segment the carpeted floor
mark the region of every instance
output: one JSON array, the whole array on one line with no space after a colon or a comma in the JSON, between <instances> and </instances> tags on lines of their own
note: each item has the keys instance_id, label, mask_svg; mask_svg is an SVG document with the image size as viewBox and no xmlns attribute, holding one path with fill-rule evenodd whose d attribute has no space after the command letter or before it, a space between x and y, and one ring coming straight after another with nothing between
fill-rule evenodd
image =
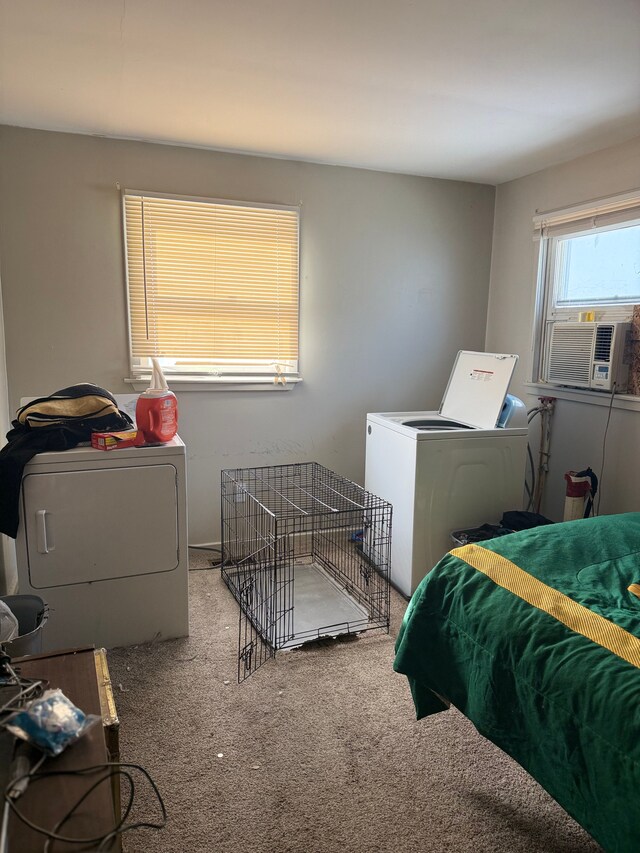
<instances>
[{"instance_id":1,"label":"carpeted floor","mask_svg":"<svg viewBox=\"0 0 640 853\"><path fill-rule=\"evenodd\" d=\"M186 639L110 651L109 662L121 724L121 760L144 764L159 785L170 818L163 832L143 830L125 836L125 853L430 853L443 850L466 853L593 853L601 849L519 766L479 734L461 714L453 710L417 723L406 680L392 671L393 641L406 603L394 592L392 634L373 634L281 653L240 686L236 682L238 609L216 570L190 573L191 636ZM141 793L138 806L151 815L152 800ZM191 566L205 564L202 555L196 555Z\"/></svg>"}]
</instances>

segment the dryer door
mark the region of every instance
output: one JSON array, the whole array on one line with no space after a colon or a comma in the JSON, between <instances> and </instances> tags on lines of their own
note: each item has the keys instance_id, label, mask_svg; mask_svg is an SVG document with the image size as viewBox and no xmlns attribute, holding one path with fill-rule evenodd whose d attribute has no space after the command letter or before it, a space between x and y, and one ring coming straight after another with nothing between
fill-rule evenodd
<instances>
[{"instance_id":1,"label":"dryer door","mask_svg":"<svg viewBox=\"0 0 640 853\"><path fill-rule=\"evenodd\" d=\"M23 510L31 587L39 589L173 570L178 566L177 502L176 468L169 464L28 474L23 481Z\"/></svg>"}]
</instances>

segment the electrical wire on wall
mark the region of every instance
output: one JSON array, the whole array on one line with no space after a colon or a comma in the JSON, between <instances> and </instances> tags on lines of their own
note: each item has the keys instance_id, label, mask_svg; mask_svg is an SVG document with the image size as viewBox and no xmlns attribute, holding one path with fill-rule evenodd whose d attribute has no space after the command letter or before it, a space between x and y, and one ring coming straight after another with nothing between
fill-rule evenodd
<instances>
[{"instance_id":1,"label":"electrical wire on wall","mask_svg":"<svg viewBox=\"0 0 640 853\"><path fill-rule=\"evenodd\" d=\"M534 511L539 513L549 468L551 432L551 424L556 400L552 397L540 397L542 410L541 415L542 423L539 456L538 478L534 495Z\"/></svg>"},{"instance_id":2,"label":"electrical wire on wall","mask_svg":"<svg viewBox=\"0 0 640 853\"><path fill-rule=\"evenodd\" d=\"M531 482L530 486L527 480L527 475L525 472L525 488L528 498L527 504L525 508L529 512L533 506L533 498L536 482L536 471L530 444L528 441L527 446L528 461L530 466ZM542 412L542 406L537 406L527 411L527 425L531 424L534 419Z\"/></svg>"},{"instance_id":3,"label":"electrical wire on wall","mask_svg":"<svg viewBox=\"0 0 640 853\"><path fill-rule=\"evenodd\" d=\"M547 475L549 468L551 428L551 421L555 405L555 397L539 397L540 404L527 412L529 425L537 416L541 416L541 431L538 468L537 474L530 445L528 445L528 457L531 470L531 486L525 481L525 487L528 497L527 509L539 513Z\"/></svg>"},{"instance_id":4,"label":"electrical wire on wall","mask_svg":"<svg viewBox=\"0 0 640 853\"><path fill-rule=\"evenodd\" d=\"M603 436L599 485L599 491L597 500L597 504L594 508L594 515L600 515L600 506L602 494L602 487L604 476L605 464L606 444L608 431L611 417L613 402L616 391L616 384L614 381L610 398L606 423Z\"/></svg>"}]
</instances>

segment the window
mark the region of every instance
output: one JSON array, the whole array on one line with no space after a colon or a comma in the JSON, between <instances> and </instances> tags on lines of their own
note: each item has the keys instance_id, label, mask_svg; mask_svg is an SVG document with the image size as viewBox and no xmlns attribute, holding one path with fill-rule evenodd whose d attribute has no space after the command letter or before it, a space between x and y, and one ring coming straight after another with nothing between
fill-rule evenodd
<instances>
[{"instance_id":1,"label":"window","mask_svg":"<svg viewBox=\"0 0 640 853\"><path fill-rule=\"evenodd\" d=\"M550 250L555 262L551 272L553 294L551 313L560 317L564 314L570 315L578 309L598 306L604 311L613 307L640 302L640 220L622 225L594 228L590 231L550 238Z\"/></svg>"},{"instance_id":2,"label":"window","mask_svg":"<svg viewBox=\"0 0 640 853\"><path fill-rule=\"evenodd\" d=\"M640 191L534 217L534 232L540 243L538 274L538 305L534 346L534 381L545 376L551 338L560 323L575 323L586 320L608 323L631 321L634 305L640 304Z\"/></svg>"},{"instance_id":3,"label":"window","mask_svg":"<svg viewBox=\"0 0 640 853\"><path fill-rule=\"evenodd\" d=\"M166 374L220 381L246 380L282 383L298 376L299 233L299 208L192 198L184 198L125 191L124 203L131 367L134 378L150 373L150 357L158 357Z\"/></svg>"}]
</instances>

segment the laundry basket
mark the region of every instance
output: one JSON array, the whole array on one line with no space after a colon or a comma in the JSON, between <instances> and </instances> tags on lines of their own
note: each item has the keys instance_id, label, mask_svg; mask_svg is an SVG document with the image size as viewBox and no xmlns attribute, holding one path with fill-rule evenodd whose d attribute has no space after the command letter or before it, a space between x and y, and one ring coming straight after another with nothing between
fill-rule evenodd
<instances>
[{"instance_id":1,"label":"laundry basket","mask_svg":"<svg viewBox=\"0 0 640 853\"><path fill-rule=\"evenodd\" d=\"M48 606L41 597L35 595L25 594L4 596L0 598L11 610L18 621L19 633L18 637L13 640L2 644L11 658L39 654L42 650L42 631L48 619Z\"/></svg>"}]
</instances>

